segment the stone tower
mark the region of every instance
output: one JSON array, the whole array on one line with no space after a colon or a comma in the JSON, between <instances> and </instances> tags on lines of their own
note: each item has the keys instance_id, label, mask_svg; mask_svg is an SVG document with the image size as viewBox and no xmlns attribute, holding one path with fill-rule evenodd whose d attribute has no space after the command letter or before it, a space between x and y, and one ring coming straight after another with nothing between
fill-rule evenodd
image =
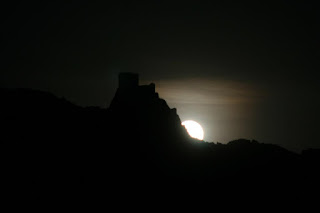
<instances>
[{"instance_id":1,"label":"stone tower","mask_svg":"<svg viewBox=\"0 0 320 213\"><path fill-rule=\"evenodd\" d=\"M139 84L139 75L135 73L125 72L119 74L119 79L118 85L119 89L130 89L137 88Z\"/></svg>"}]
</instances>

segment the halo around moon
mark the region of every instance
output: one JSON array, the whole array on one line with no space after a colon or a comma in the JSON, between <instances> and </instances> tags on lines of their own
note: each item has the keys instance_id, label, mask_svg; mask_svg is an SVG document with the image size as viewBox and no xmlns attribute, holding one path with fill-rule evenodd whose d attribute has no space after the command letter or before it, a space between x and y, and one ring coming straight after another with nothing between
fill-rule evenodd
<instances>
[{"instance_id":1,"label":"halo around moon","mask_svg":"<svg viewBox=\"0 0 320 213\"><path fill-rule=\"evenodd\" d=\"M192 120L187 120L182 122L182 125L185 126L186 129L188 133L191 137L199 140L203 140L204 136L204 132L203 129L200 124Z\"/></svg>"}]
</instances>

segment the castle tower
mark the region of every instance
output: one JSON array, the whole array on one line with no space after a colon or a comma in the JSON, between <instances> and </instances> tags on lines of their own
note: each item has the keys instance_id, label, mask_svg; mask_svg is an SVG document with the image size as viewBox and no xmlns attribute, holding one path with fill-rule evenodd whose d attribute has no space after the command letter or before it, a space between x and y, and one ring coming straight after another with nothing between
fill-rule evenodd
<instances>
[{"instance_id":1,"label":"castle tower","mask_svg":"<svg viewBox=\"0 0 320 213\"><path fill-rule=\"evenodd\" d=\"M117 83L119 83L118 87L121 89L128 89L137 88L139 84L139 75L135 73L123 72L124 73L119 73L119 79L118 77L119 82Z\"/></svg>"},{"instance_id":2,"label":"castle tower","mask_svg":"<svg viewBox=\"0 0 320 213\"><path fill-rule=\"evenodd\" d=\"M140 104L148 102L154 101L159 98L158 93L155 92L155 85L156 84L152 83L148 85L139 85L139 76L137 73L123 72L119 73L118 80L118 88L116 94L111 103L111 108L112 106L127 105L131 105L131 106Z\"/></svg>"}]
</instances>

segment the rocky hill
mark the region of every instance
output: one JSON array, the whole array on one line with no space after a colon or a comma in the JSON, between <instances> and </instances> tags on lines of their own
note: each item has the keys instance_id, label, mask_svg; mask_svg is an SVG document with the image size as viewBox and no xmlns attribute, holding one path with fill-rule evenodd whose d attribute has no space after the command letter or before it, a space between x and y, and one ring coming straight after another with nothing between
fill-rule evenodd
<instances>
[{"instance_id":1,"label":"rocky hill","mask_svg":"<svg viewBox=\"0 0 320 213\"><path fill-rule=\"evenodd\" d=\"M176 109L170 109L164 100L156 93L154 84L139 86L137 75L130 73L125 73L120 75L119 87L109 108L103 109L96 107L79 107L62 98L57 97L49 93L28 89L1 89L1 108L2 142L4 146L5 158L4 163L6 180L15 188L26 192L35 199L40 199L42 195L63 196L68 193L75 197L89 193L99 195L102 189L114 191L128 189L137 190L166 189L174 187L201 189L216 189L220 186L240 186L245 185L252 188L258 187L289 187L294 186L301 189L318 184L319 172L319 150L313 149L306 150L301 154L293 153L277 145L265 144L244 139L232 141L227 144L211 143L196 140L189 137L181 122Z\"/></svg>"}]
</instances>

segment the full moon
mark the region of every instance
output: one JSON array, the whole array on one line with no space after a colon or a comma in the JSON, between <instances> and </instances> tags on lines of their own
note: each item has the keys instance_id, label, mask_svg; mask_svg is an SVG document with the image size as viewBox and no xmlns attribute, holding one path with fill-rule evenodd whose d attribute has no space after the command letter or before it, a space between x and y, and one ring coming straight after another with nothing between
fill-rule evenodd
<instances>
[{"instance_id":1,"label":"full moon","mask_svg":"<svg viewBox=\"0 0 320 213\"><path fill-rule=\"evenodd\" d=\"M183 124L181 125L185 126L186 129L189 134L192 138L197 138L195 139L203 140L204 136L204 132L203 129L200 124L192 120L188 120L181 123Z\"/></svg>"}]
</instances>

